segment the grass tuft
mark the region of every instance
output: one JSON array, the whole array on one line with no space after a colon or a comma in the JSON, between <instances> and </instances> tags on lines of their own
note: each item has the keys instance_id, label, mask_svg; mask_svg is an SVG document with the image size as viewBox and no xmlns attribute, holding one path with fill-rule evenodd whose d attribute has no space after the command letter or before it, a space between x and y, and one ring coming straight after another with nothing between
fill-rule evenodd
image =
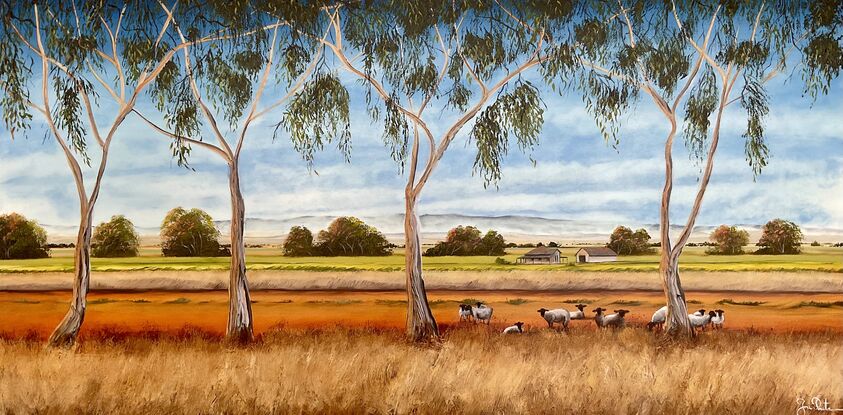
<instances>
[{"instance_id":1,"label":"grass tuft","mask_svg":"<svg viewBox=\"0 0 843 415\"><path fill-rule=\"evenodd\" d=\"M643 302L638 300L624 300L620 299L615 301L611 303L608 304L613 305L618 305L635 306L639 306L643 304Z\"/></svg>"},{"instance_id":2,"label":"grass tuft","mask_svg":"<svg viewBox=\"0 0 843 415\"><path fill-rule=\"evenodd\" d=\"M514 299L510 299L506 300L506 303L512 305L521 305L529 302L529 300L521 298L516 298Z\"/></svg>"},{"instance_id":3,"label":"grass tuft","mask_svg":"<svg viewBox=\"0 0 843 415\"><path fill-rule=\"evenodd\" d=\"M567 299L562 301L563 303L572 304L578 304L580 303L585 304L590 304L594 302L596 300L586 299Z\"/></svg>"},{"instance_id":4,"label":"grass tuft","mask_svg":"<svg viewBox=\"0 0 843 415\"><path fill-rule=\"evenodd\" d=\"M766 304L766 301L736 301L730 298L726 299L722 299L715 304L724 305L730 305L751 306L758 306Z\"/></svg>"},{"instance_id":5,"label":"grass tuft","mask_svg":"<svg viewBox=\"0 0 843 415\"><path fill-rule=\"evenodd\" d=\"M174 300L166 301L165 304L186 304L191 302L191 300L187 298L181 297Z\"/></svg>"},{"instance_id":6,"label":"grass tuft","mask_svg":"<svg viewBox=\"0 0 843 415\"><path fill-rule=\"evenodd\" d=\"M119 300L112 299L106 298L100 298L98 299L94 299L87 302L90 305L106 304L111 303L119 302Z\"/></svg>"},{"instance_id":7,"label":"grass tuft","mask_svg":"<svg viewBox=\"0 0 843 415\"><path fill-rule=\"evenodd\" d=\"M793 308L809 307L828 308L835 306L843 306L843 301L826 302L816 301L802 301L797 305Z\"/></svg>"}]
</instances>

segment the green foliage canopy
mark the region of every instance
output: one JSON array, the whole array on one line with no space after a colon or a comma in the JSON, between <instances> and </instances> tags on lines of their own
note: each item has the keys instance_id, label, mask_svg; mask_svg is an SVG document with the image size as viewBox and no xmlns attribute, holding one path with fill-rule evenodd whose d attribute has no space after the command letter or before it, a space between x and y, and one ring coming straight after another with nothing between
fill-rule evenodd
<instances>
[{"instance_id":1,"label":"green foliage canopy","mask_svg":"<svg viewBox=\"0 0 843 415\"><path fill-rule=\"evenodd\" d=\"M475 226L458 226L449 231L445 241L438 242L436 245L426 250L424 255L429 256L466 256L485 255L492 256L505 255L505 249L507 244L502 235L494 230L489 230L486 234L481 237L481 233Z\"/></svg>"},{"instance_id":2,"label":"green foliage canopy","mask_svg":"<svg viewBox=\"0 0 843 415\"><path fill-rule=\"evenodd\" d=\"M123 215L114 215L108 222L104 222L98 225L95 230L92 237L92 256L97 257L131 257L138 256L139 244L139 237L132 222Z\"/></svg>"},{"instance_id":3,"label":"green foliage canopy","mask_svg":"<svg viewBox=\"0 0 843 415\"><path fill-rule=\"evenodd\" d=\"M797 254L801 252L801 246L803 235L800 227L793 222L782 219L773 219L765 224L762 228L762 235L756 245L763 247L755 253L776 255L785 254Z\"/></svg>"},{"instance_id":4,"label":"green foliage canopy","mask_svg":"<svg viewBox=\"0 0 843 415\"><path fill-rule=\"evenodd\" d=\"M208 213L196 208L187 211L180 206L169 211L163 221L160 234L163 256L193 257L198 256L223 256L225 251L220 248L218 240L220 234L215 226L211 217Z\"/></svg>"},{"instance_id":5,"label":"green foliage canopy","mask_svg":"<svg viewBox=\"0 0 843 415\"><path fill-rule=\"evenodd\" d=\"M739 229L734 226L721 225L711 233L709 240L716 245L707 251L709 254L732 255L743 254L743 246L747 245L749 241L749 235L747 231Z\"/></svg>"},{"instance_id":6,"label":"green foliage canopy","mask_svg":"<svg viewBox=\"0 0 843 415\"><path fill-rule=\"evenodd\" d=\"M649 241L651 237L645 229L641 228L633 232L630 228L623 226L617 226L610 236L610 241L607 246L620 255L640 255L653 252L649 245Z\"/></svg>"},{"instance_id":7,"label":"green foliage canopy","mask_svg":"<svg viewBox=\"0 0 843 415\"><path fill-rule=\"evenodd\" d=\"M313 236L311 232L308 228L301 226L293 226L289 231L286 239L283 244L283 252L285 256L296 257L310 256L313 255Z\"/></svg>"},{"instance_id":8,"label":"green foliage canopy","mask_svg":"<svg viewBox=\"0 0 843 415\"><path fill-rule=\"evenodd\" d=\"M44 258L49 256L49 248L47 245L47 235L44 229L37 224L34 220L29 220L17 213L9 213L11 214L0 215L0 259L21 259Z\"/></svg>"},{"instance_id":9,"label":"green foliage canopy","mask_svg":"<svg viewBox=\"0 0 843 415\"><path fill-rule=\"evenodd\" d=\"M318 255L325 256L386 256L391 254L391 246L382 233L375 228L354 217L338 217L326 229L319 232L314 250Z\"/></svg>"}]
</instances>

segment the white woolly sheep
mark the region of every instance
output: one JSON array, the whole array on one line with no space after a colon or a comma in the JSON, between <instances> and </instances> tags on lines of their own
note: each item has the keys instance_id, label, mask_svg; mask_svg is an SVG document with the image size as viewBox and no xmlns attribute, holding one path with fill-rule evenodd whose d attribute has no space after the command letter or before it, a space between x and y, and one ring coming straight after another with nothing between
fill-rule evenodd
<instances>
[{"instance_id":1,"label":"white woolly sheep","mask_svg":"<svg viewBox=\"0 0 843 415\"><path fill-rule=\"evenodd\" d=\"M550 310L542 308L537 311L541 316L548 324L549 328L553 328L555 323L560 323L563 330L567 331L568 325L571 319L568 310L562 309L558 309Z\"/></svg>"},{"instance_id":2,"label":"white woolly sheep","mask_svg":"<svg viewBox=\"0 0 843 415\"><path fill-rule=\"evenodd\" d=\"M485 322L488 326L492 317L493 312L493 308L489 307L485 305L481 302L477 302L476 307L472 307L472 315L476 322Z\"/></svg>"},{"instance_id":3,"label":"white woolly sheep","mask_svg":"<svg viewBox=\"0 0 843 415\"><path fill-rule=\"evenodd\" d=\"M576 306L575 307L579 310L570 312L570 319L573 320L580 320L585 319L584 309L588 306L584 304L576 304Z\"/></svg>"},{"instance_id":4,"label":"white woolly sheep","mask_svg":"<svg viewBox=\"0 0 843 415\"><path fill-rule=\"evenodd\" d=\"M614 314L605 315L603 318L603 323L604 327L621 328L625 327L625 321L624 317L626 313L629 313L629 310L619 309L621 310L614 310Z\"/></svg>"},{"instance_id":5,"label":"white woolly sheep","mask_svg":"<svg viewBox=\"0 0 843 415\"><path fill-rule=\"evenodd\" d=\"M691 325L693 329L699 328L703 331L705 331L705 326L709 324L713 317L717 315L715 311L710 311L709 313L702 316L696 314L688 314Z\"/></svg>"},{"instance_id":6,"label":"white woolly sheep","mask_svg":"<svg viewBox=\"0 0 843 415\"><path fill-rule=\"evenodd\" d=\"M647 325L647 329L650 330L654 329L662 330L663 326L666 321L666 317L668 306L664 306L659 309L652 315L651 320Z\"/></svg>"},{"instance_id":7,"label":"white woolly sheep","mask_svg":"<svg viewBox=\"0 0 843 415\"><path fill-rule=\"evenodd\" d=\"M516 322L515 325L511 326L508 327L503 330L503 334L519 334L523 333L523 331L522 327L524 323L522 322Z\"/></svg>"},{"instance_id":8,"label":"white woolly sheep","mask_svg":"<svg viewBox=\"0 0 843 415\"><path fill-rule=\"evenodd\" d=\"M713 328L722 329L723 325L725 321L725 311L721 309L716 309L718 310L715 310L716 315L712 317L711 322Z\"/></svg>"},{"instance_id":9,"label":"white woolly sheep","mask_svg":"<svg viewBox=\"0 0 843 415\"><path fill-rule=\"evenodd\" d=\"M459 319L461 322L464 321L471 321L473 316L472 312L472 308L470 305L466 304L460 304L459 307Z\"/></svg>"}]
</instances>

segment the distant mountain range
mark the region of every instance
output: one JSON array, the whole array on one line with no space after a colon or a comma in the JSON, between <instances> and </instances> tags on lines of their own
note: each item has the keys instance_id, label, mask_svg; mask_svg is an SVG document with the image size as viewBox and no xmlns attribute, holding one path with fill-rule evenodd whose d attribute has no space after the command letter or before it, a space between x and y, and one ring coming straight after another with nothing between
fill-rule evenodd
<instances>
[{"instance_id":1,"label":"distant mountain range","mask_svg":"<svg viewBox=\"0 0 843 415\"><path fill-rule=\"evenodd\" d=\"M565 243L606 242L611 232L620 223L582 220L556 219L530 216L474 216L455 214L428 214L420 216L423 243L430 243L443 239L448 230L459 225L472 225L483 231L494 229L503 234L508 241L519 242L552 242ZM315 233L325 228L336 216L302 216L284 219L247 218L245 226L247 243L281 243L292 226L305 226ZM361 220L379 229L392 242L403 243L403 214L360 216ZM811 227L802 227L806 241L835 242L843 241L843 229ZM63 243L74 241L77 230L75 226L41 224L47 230L50 242ZM145 245L158 243L159 227L137 227ZM705 241L716 226L704 225L695 227L691 240L696 242ZM658 236L658 224L644 224L622 223L634 229L644 227L655 240ZM749 231L752 240L756 240L760 234L761 224L740 224L736 226ZM227 238L230 220L214 221L223 236ZM671 226L676 233L680 230L681 226Z\"/></svg>"}]
</instances>

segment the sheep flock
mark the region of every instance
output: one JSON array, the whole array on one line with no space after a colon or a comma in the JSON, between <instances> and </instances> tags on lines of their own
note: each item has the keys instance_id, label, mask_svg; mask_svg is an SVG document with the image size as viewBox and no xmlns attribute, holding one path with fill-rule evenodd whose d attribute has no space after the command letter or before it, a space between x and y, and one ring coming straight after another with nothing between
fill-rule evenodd
<instances>
[{"instance_id":1,"label":"sheep flock","mask_svg":"<svg viewBox=\"0 0 843 415\"><path fill-rule=\"evenodd\" d=\"M574 320L593 320L599 329L608 329L619 330L626 327L625 317L629 310L621 309L612 310L610 314L608 309L598 307L592 310L593 318L589 318L584 309L588 306L584 304L575 304L576 311L570 311L564 308L548 309L543 307L537 310L539 316L543 319L550 329L556 329L567 332L570 323ZM700 309L688 315L689 320L693 329L705 331L707 327L711 329L722 329L725 322L725 311L721 309L711 310ZM481 301L474 304L459 304L459 321L464 324L469 322L490 324L494 309ZM654 312L650 320L645 327L651 331L662 331L667 318L667 306L664 306ZM505 334L521 334L525 332L524 323L519 321L501 331Z\"/></svg>"}]
</instances>

